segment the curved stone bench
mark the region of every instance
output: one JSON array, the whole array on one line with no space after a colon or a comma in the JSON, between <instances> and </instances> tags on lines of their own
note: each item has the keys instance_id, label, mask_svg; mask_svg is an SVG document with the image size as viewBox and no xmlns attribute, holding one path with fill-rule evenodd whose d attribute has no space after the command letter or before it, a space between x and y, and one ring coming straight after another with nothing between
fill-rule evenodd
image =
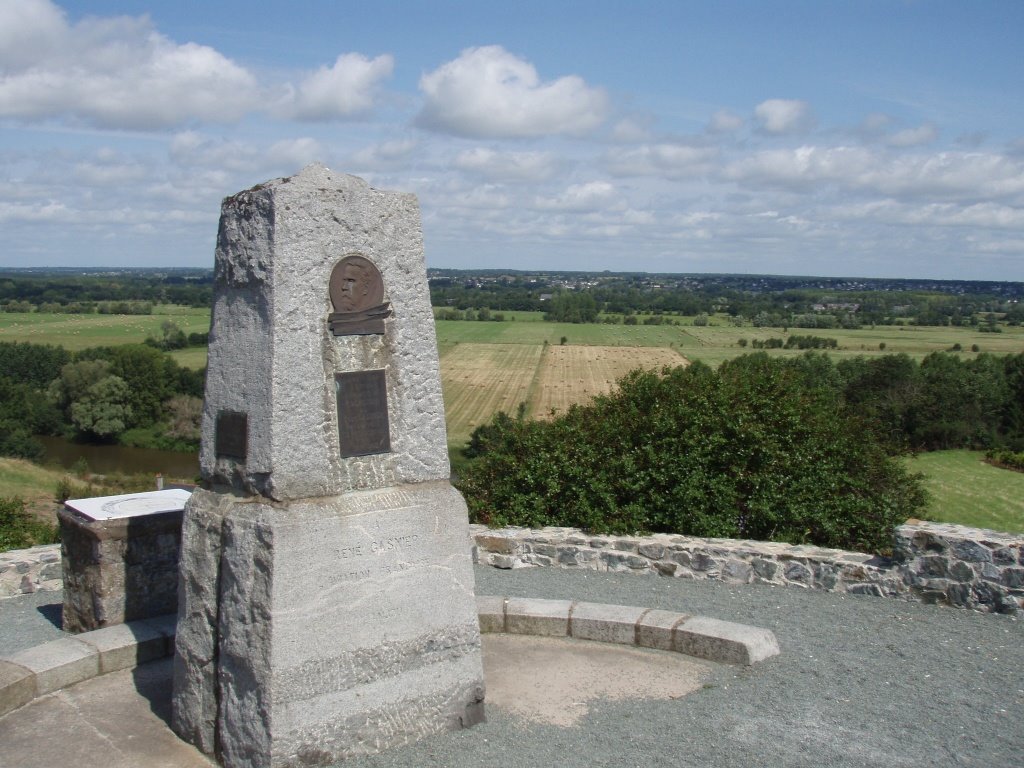
<instances>
[{"instance_id":1,"label":"curved stone bench","mask_svg":"<svg viewBox=\"0 0 1024 768\"><path fill-rule=\"evenodd\" d=\"M719 620L656 609L569 601L506 597L477 596L477 603L481 632L566 637L678 652L717 662L749 665L780 653L772 631ZM34 699L88 679L173 655L177 616L171 615L130 622L59 639L0 658L0 717L30 702Z\"/></svg>"},{"instance_id":2,"label":"curved stone bench","mask_svg":"<svg viewBox=\"0 0 1024 768\"><path fill-rule=\"evenodd\" d=\"M615 643L681 653L720 663L751 665L780 653L776 638L770 630L705 617L649 608L546 599L477 596L481 632L536 635Z\"/></svg>"}]
</instances>

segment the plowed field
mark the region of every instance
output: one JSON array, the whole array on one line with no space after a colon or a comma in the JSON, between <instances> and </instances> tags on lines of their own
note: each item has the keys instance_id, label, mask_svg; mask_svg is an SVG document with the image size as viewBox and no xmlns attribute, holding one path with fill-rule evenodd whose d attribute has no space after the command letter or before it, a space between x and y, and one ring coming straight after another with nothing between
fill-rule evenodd
<instances>
[{"instance_id":1,"label":"plowed field","mask_svg":"<svg viewBox=\"0 0 1024 768\"><path fill-rule=\"evenodd\" d=\"M514 415L519 404L527 401L530 385L536 374L543 347L539 345L461 343L448 348L441 358L442 380L449 443L465 443L475 426L488 421L500 409Z\"/></svg>"},{"instance_id":2,"label":"plowed field","mask_svg":"<svg viewBox=\"0 0 1024 768\"><path fill-rule=\"evenodd\" d=\"M532 399L530 413L536 418L545 418L553 412L564 411L573 403L585 403L596 395L608 393L619 379L629 371L638 368L659 369L665 366L685 365L687 361L673 349L645 347L585 346L548 346L541 364L540 376L537 389Z\"/></svg>"}]
</instances>

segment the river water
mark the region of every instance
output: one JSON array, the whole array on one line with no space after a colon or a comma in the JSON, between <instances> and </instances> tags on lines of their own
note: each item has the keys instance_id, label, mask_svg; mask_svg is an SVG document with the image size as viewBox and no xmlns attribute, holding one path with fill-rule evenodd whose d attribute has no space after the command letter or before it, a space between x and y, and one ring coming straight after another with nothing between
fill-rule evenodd
<instances>
[{"instance_id":1,"label":"river water","mask_svg":"<svg viewBox=\"0 0 1024 768\"><path fill-rule=\"evenodd\" d=\"M144 448L135 448L116 445L91 445L72 443L62 438L49 436L39 436L38 439L46 449L45 461L70 469L82 458L86 461L90 471L99 474L115 473L136 474L161 474L166 478L194 480L199 474L198 454L175 452Z\"/></svg>"}]
</instances>

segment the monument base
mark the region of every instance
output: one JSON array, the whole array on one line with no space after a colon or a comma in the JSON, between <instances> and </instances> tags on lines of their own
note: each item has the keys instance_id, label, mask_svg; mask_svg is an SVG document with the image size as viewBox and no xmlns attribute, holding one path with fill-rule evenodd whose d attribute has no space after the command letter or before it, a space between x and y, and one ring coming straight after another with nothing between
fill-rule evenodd
<instances>
[{"instance_id":1,"label":"monument base","mask_svg":"<svg viewBox=\"0 0 1024 768\"><path fill-rule=\"evenodd\" d=\"M484 687L465 502L448 482L438 481L283 503L200 490L193 494L184 515L172 726L178 734L226 766L320 766L350 756L377 752L440 731L466 727L483 720Z\"/></svg>"}]
</instances>

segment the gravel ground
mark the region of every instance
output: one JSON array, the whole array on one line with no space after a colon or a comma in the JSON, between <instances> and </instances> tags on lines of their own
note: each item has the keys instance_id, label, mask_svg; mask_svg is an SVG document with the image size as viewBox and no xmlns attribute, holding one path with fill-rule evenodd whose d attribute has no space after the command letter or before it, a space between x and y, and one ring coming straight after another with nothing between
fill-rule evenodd
<instances>
[{"instance_id":1,"label":"gravel ground","mask_svg":"<svg viewBox=\"0 0 1024 768\"><path fill-rule=\"evenodd\" d=\"M881 598L845 596L792 588L698 582L648 576L567 571L543 568L508 571L479 567L476 574L479 594L571 599L671 609L770 628L778 638L783 654L751 668L720 667L715 681L699 692L675 701L636 701L597 705L577 727L562 728L524 723L491 708L488 723L468 731L431 738L414 746L376 756L345 761L345 768L415 766L558 766L572 767L689 766L708 768L767 766L978 766L1006 768L1024 763L1024 623L1003 617Z\"/></svg>"},{"instance_id":2,"label":"gravel ground","mask_svg":"<svg viewBox=\"0 0 1024 768\"><path fill-rule=\"evenodd\" d=\"M38 592L11 598L0 599L0 655L10 655L18 651L60 638L65 635L60 628L62 603L62 594L58 592Z\"/></svg>"},{"instance_id":3,"label":"gravel ground","mask_svg":"<svg viewBox=\"0 0 1024 768\"><path fill-rule=\"evenodd\" d=\"M568 768L666 765L711 768L762 766L1020 766L1024 760L1024 623L1009 618L881 598L847 596L790 588L698 582L646 576L540 569L506 571L477 567L477 591L481 594L571 599L671 609L770 628L779 640L783 655L749 668L718 667L711 682L698 692L674 701L627 701L595 705L578 725L565 728L524 722L491 706L487 723L466 731L436 736L386 754L347 760L343 768L419 766L523 768L556 764ZM12 636L25 631L41 640L56 636L41 597L0 601L0 654L12 651Z\"/></svg>"}]
</instances>

